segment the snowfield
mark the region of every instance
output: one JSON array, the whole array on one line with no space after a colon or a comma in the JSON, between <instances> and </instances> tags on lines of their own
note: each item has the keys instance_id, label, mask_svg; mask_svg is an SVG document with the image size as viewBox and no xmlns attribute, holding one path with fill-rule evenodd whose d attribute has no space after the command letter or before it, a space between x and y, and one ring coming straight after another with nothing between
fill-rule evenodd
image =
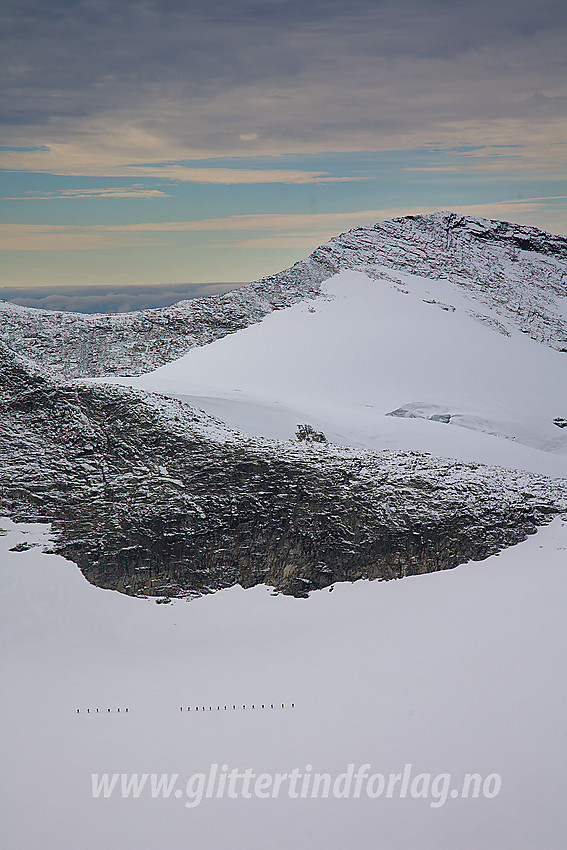
<instances>
[{"instance_id":1,"label":"snowfield","mask_svg":"<svg viewBox=\"0 0 567 850\"><path fill-rule=\"evenodd\" d=\"M565 413L560 409L561 387L566 387L565 354L531 339L513 327L505 329L494 310L478 304L468 292L461 292L453 283L396 272L397 283L389 279L371 279L361 272L344 271L322 284L322 296L271 313L260 322L196 349L148 374L133 378L107 378L112 382L179 397L203 409L245 433L279 439L293 439L297 423L309 422L332 442L375 450L394 449L427 451L435 455L523 469L551 476L567 476L567 429L558 428L552 421ZM387 415L407 406L408 417ZM450 418L448 424L430 417Z\"/></svg>"},{"instance_id":2,"label":"snowfield","mask_svg":"<svg viewBox=\"0 0 567 850\"><path fill-rule=\"evenodd\" d=\"M235 587L198 600L165 605L96 588L85 581L74 564L36 549L12 552L14 545L44 541L45 527L0 522L6 533L0 540L3 645L12 648L3 658L3 847L21 850L97 850L114 846L122 850L250 848L318 848L475 850L480 847L502 850L562 849L566 827L564 791L566 685L564 671L567 522L558 519L521 544L485 561L402 581L341 584L303 600ZM269 774L307 768L337 776L349 766L371 765L371 773L400 774L408 763L412 773L451 774L451 788L460 788L464 773L499 774L502 789L495 797L474 799L391 797L368 798L365 785L360 798L293 799L283 790L277 799L208 799L187 808L184 783L195 773L208 773L211 764ZM146 788L138 798L92 797L92 773L179 774L169 799L152 799ZM287 706L261 710L261 703Z\"/></svg>"}]
</instances>

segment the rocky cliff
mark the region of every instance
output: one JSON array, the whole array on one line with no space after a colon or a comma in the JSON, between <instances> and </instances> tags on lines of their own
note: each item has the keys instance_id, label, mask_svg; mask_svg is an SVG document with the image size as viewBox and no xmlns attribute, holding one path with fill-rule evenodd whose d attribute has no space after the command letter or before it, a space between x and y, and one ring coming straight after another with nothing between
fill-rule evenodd
<instances>
[{"instance_id":1,"label":"rocky cliff","mask_svg":"<svg viewBox=\"0 0 567 850\"><path fill-rule=\"evenodd\" d=\"M445 460L415 453L369 453L323 444L277 442L247 438L186 404L133 390L79 382L59 382L3 346L0 355L0 512L17 520L52 523L53 550L74 560L92 583L132 594L191 596L239 583L246 587L262 582L296 596L341 581L364 577L388 579L452 567L470 559L480 559L520 540L567 507L565 482L553 482L529 474Z\"/></svg>"}]
</instances>

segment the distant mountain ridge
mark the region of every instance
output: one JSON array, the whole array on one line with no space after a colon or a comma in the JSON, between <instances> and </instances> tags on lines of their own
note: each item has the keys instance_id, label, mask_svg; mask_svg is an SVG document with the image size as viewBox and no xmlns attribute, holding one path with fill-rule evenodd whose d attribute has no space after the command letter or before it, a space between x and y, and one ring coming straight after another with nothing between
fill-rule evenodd
<instances>
[{"instance_id":1,"label":"distant mountain ridge","mask_svg":"<svg viewBox=\"0 0 567 850\"><path fill-rule=\"evenodd\" d=\"M265 315L307 298L318 298L322 281L345 269L361 270L371 277L394 281L397 270L433 279L446 279L471 296L472 301L497 310L505 333L507 327L518 327L527 335L560 351L567 351L567 317L560 299L567 297L567 237L556 236L529 226L462 216L448 211L428 215L408 216L350 230L319 247L306 259L281 272L222 295L181 302L170 307L116 315L67 313L37 310L0 302L0 339L65 378L111 374L140 375L181 356L193 347L206 344L261 320Z\"/></svg>"}]
</instances>

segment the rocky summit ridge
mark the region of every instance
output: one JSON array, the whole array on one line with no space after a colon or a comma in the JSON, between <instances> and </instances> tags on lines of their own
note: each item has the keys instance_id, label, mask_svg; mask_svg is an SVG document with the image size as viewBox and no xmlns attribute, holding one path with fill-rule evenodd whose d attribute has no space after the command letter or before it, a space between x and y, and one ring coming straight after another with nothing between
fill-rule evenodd
<instances>
[{"instance_id":1,"label":"rocky summit ridge","mask_svg":"<svg viewBox=\"0 0 567 850\"><path fill-rule=\"evenodd\" d=\"M304 299L321 296L320 283L344 269L364 271L370 277L396 282L396 270L429 278L448 280L471 297L475 307L486 305L498 314L503 327L520 328L525 334L558 350L567 352L567 321L560 299L567 297L567 237L556 236L531 227L443 212L429 215L408 216L349 230L316 249L310 256L286 270L224 294L179 303L170 307L110 315L47 311L0 302L0 338L10 346L15 340L19 349L63 378L117 374L140 375L179 357L195 346L200 346L261 320L265 315Z\"/></svg>"}]
</instances>

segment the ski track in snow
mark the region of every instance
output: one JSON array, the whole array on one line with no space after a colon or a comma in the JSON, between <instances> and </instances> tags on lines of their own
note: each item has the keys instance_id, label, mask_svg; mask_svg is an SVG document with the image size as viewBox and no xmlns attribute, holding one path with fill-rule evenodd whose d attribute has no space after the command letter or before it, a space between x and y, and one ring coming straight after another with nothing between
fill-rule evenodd
<instances>
[{"instance_id":1,"label":"ski track in snow","mask_svg":"<svg viewBox=\"0 0 567 850\"><path fill-rule=\"evenodd\" d=\"M161 605L90 586L72 563L40 552L46 528L1 521L0 552L4 644L12 647L3 662L4 847L21 850L119 847L123 850L247 847L251 850L305 848L432 848L450 850L480 847L559 850L566 830L563 786L565 681L564 663L567 523L559 518L523 543L485 561L401 581L341 584L303 600L235 587L194 601ZM208 800L189 810L182 799L91 799L91 773L179 773L180 782L216 763L262 772L288 772L295 767L339 775L350 764L371 763L373 772L398 773L409 763L414 772L501 774L502 790L495 799L448 800L440 809L421 799L346 799ZM180 712L180 706L294 701L294 711ZM33 545L27 552L9 551L22 542Z\"/></svg>"}]
</instances>

